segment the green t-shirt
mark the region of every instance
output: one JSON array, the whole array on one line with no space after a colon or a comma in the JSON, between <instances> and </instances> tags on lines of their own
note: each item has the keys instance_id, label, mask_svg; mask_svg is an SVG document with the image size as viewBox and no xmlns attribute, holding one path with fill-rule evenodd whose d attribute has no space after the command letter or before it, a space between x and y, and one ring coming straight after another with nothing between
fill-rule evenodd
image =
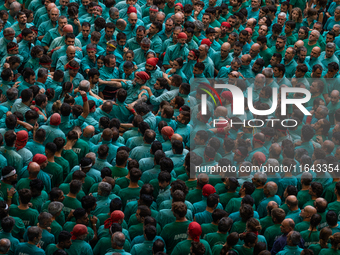
<instances>
[{"instance_id":1,"label":"green t-shirt","mask_svg":"<svg viewBox=\"0 0 340 255\"><path fill-rule=\"evenodd\" d=\"M275 225L274 224L271 217L267 215L267 216L259 220L260 222L261 227L262 227L261 232L262 236L264 234L265 230L271 226Z\"/></svg>"},{"instance_id":2,"label":"green t-shirt","mask_svg":"<svg viewBox=\"0 0 340 255\"><path fill-rule=\"evenodd\" d=\"M240 255L252 255L253 253L253 248L246 248L245 246L241 245L235 245L234 248L238 253Z\"/></svg>"},{"instance_id":3,"label":"green t-shirt","mask_svg":"<svg viewBox=\"0 0 340 255\"><path fill-rule=\"evenodd\" d=\"M123 177L127 176L129 171L128 170L127 168L122 168L115 166L113 167L111 167L112 174L112 178L116 179L115 180L119 178L119 177Z\"/></svg>"},{"instance_id":4,"label":"green t-shirt","mask_svg":"<svg viewBox=\"0 0 340 255\"><path fill-rule=\"evenodd\" d=\"M16 217L20 218L24 224L26 228L30 226L34 226L37 224L38 220L39 213L37 210L30 208L23 210L19 209L17 205L12 204L10 207L9 211L9 215L13 217L15 216Z\"/></svg>"},{"instance_id":5,"label":"green t-shirt","mask_svg":"<svg viewBox=\"0 0 340 255\"><path fill-rule=\"evenodd\" d=\"M306 204L309 200L310 202L311 196L309 193L309 190L308 189L306 190L300 190L297 195L298 203L298 205L300 209L303 208L304 204Z\"/></svg>"},{"instance_id":6,"label":"green t-shirt","mask_svg":"<svg viewBox=\"0 0 340 255\"><path fill-rule=\"evenodd\" d=\"M128 187L124 189L121 189L119 193L119 197L121 198L123 205L124 208L125 206L128 202L137 200L139 199L140 191L141 187L134 188L130 188Z\"/></svg>"},{"instance_id":7,"label":"green t-shirt","mask_svg":"<svg viewBox=\"0 0 340 255\"><path fill-rule=\"evenodd\" d=\"M309 250L310 248L314 253L314 255L319 255L320 251L324 248L321 247L319 243L317 244L313 244L309 246ZM331 245L329 244L326 245L330 248L331 248Z\"/></svg>"},{"instance_id":8,"label":"green t-shirt","mask_svg":"<svg viewBox=\"0 0 340 255\"><path fill-rule=\"evenodd\" d=\"M62 226L64 225L65 221L65 215L63 211L62 210L60 214L56 219L56 221ZM48 205L52 202L50 201L51 200L47 201L43 204L42 208L42 212L48 212Z\"/></svg>"},{"instance_id":9,"label":"green t-shirt","mask_svg":"<svg viewBox=\"0 0 340 255\"><path fill-rule=\"evenodd\" d=\"M180 242L179 242L174 248L171 254L171 255L184 254L190 254L191 242L193 241L189 240L184 240ZM207 255L212 253L209 243L205 240L202 240L201 238L200 243L202 243L203 244L205 248L205 253L203 254ZM170 253L171 252L167 253L170 254Z\"/></svg>"},{"instance_id":10,"label":"green t-shirt","mask_svg":"<svg viewBox=\"0 0 340 255\"><path fill-rule=\"evenodd\" d=\"M63 210L65 215L65 218L67 218L69 213L71 212L71 210L78 208L82 208L81 202L78 199L65 196L65 199L63 201L64 206Z\"/></svg>"},{"instance_id":11,"label":"green t-shirt","mask_svg":"<svg viewBox=\"0 0 340 255\"><path fill-rule=\"evenodd\" d=\"M0 196L5 200L3 201L7 201L7 189L10 190L13 186L9 184L4 183L3 181L0 181L1 184L0 189ZM19 199L18 192L16 192L13 196L12 200L12 204L20 205L19 204Z\"/></svg>"},{"instance_id":12,"label":"green t-shirt","mask_svg":"<svg viewBox=\"0 0 340 255\"><path fill-rule=\"evenodd\" d=\"M228 234L224 234L216 232L217 233L211 233L207 234L205 238L204 239L209 243L210 247L214 247L216 245L224 245L226 241Z\"/></svg>"},{"instance_id":13,"label":"green t-shirt","mask_svg":"<svg viewBox=\"0 0 340 255\"><path fill-rule=\"evenodd\" d=\"M69 173L70 171L70 165L68 161L62 157L56 157L55 155L54 159L56 163L62 167L63 171L63 181Z\"/></svg>"},{"instance_id":14,"label":"green t-shirt","mask_svg":"<svg viewBox=\"0 0 340 255\"><path fill-rule=\"evenodd\" d=\"M236 198L240 195L236 192L231 192L233 193L226 192L228 193L221 194L220 197L220 203L222 204L223 208L227 208L226 207L231 199ZM232 213L230 212L228 211L228 213Z\"/></svg>"},{"instance_id":15,"label":"green t-shirt","mask_svg":"<svg viewBox=\"0 0 340 255\"><path fill-rule=\"evenodd\" d=\"M319 241L319 231L314 231L313 230L311 234L310 232L312 231L309 230L305 230L300 233L302 238L303 238L305 242L304 247L307 248L312 244L317 244Z\"/></svg>"},{"instance_id":16,"label":"green t-shirt","mask_svg":"<svg viewBox=\"0 0 340 255\"><path fill-rule=\"evenodd\" d=\"M277 237L282 235L281 229L280 228L280 224L275 224L272 226L267 228L265 232L264 233L264 237L266 238L268 246L268 248L272 248L273 245Z\"/></svg>"},{"instance_id":17,"label":"green t-shirt","mask_svg":"<svg viewBox=\"0 0 340 255\"><path fill-rule=\"evenodd\" d=\"M76 153L72 150L63 150L62 153L62 157L68 161L70 166L70 170L71 169L75 166L79 164L78 157Z\"/></svg>"},{"instance_id":18,"label":"green t-shirt","mask_svg":"<svg viewBox=\"0 0 340 255\"><path fill-rule=\"evenodd\" d=\"M251 197L255 200L254 201L256 208L260 202L261 201L262 201L264 197L263 188L259 189L255 189L251 196L253 196Z\"/></svg>"},{"instance_id":19,"label":"green t-shirt","mask_svg":"<svg viewBox=\"0 0 340 255\"><path fill-rule=\"evenodd\" d=\"M187 234L188 227L191 222L192 221L185 221L183 222L174 222L166 225L163 229L161 233L161 236L165 242L167 250L167 253L170 254L177 244L178 243L182 241L187 239L188 235Z\"/></svg>"}]
</instances>

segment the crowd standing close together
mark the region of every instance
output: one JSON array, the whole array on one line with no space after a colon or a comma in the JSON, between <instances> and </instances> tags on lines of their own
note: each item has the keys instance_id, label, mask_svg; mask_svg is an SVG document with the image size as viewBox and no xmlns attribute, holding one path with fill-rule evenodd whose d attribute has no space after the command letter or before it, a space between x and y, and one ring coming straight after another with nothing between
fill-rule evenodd
<instances>
[{"instance_id":1,"label":"crowd standing close together","mask_svg":"<svg viewBox=\"0 0 340 255\"><path fill-rule=\"evenodd\" d=\"M13 255L289 255L340 255L340 72L340 0L137 0L0 0L0 241L0 254ZM308 89L312 98L303 105L311 115L290 104L285 113L279 103L282 89L287 87ZM236 105L244 103L226 89L213 89L216 82L230 84L240 89L252 105L244 101L245 111L243 115L233 115ZM292 91L286 97L297 101L304 98L304 94ZM207 99L207 109L203 109L202 94L212 95ZM270 115L255 114L257 110L265 111L274 108ZM263 171L284 167L293 171ZM224 167L237 171L216 171ZM241 169L258 169L252 172Z\"/></svg>"}]
</instances>

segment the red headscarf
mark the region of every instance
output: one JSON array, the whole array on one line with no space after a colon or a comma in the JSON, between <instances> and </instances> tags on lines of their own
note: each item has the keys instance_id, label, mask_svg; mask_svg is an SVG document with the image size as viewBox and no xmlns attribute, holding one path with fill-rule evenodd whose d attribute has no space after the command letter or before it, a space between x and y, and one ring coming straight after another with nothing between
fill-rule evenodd
<instances>
[{"instance_id":1,"label":"red headscarf","mask_svg":"<svg viewBox=\"0 0 340 255\"><path fill-rule=\"evenodd\" d=\"M41 154L37 154L33 157L32 161L40 165L40 164L44 163L47 159L47 157L45 155Z\"/></svg>"},{"instance_id":2,"label":"red headscarf","mask_svg":"<svg viewBox=\"0 0 340 255\"><path fill-rule=\"evenodd\" d=\"M168 140L171 140L171 138L174 134L174 131L170 126L166 126L162 128L161 133L161 134L166 136L170 139Z\"/></svg>"},{"instance_id":3,"label":"red headscarf","mask_svg":"<svg viewBox=\"0 0 340 255\"><path fill-rule=\"evenodd\" d=\"M157 64L159 59L157 58L149 58L146 62L146 63L151 65L155 67Z\"/></svg>"},{"instance_id":4,"label":"red headscarf","mask_svg":"<svg viewBox=\"0 0 340 255\"><path fill-rule=\"evenodd\" d=\"M215 188L211 185L209 184L205 184L203 187L202 191L202 195L206 197L207 197L211 194L217 193L216 192Z\"/></svg>"},{"instance_id":5,"label":"red headscarf","mask_svg":"<svg viewBox=\"0 0 340 255\"><path fill-rule=\"evenodd\" d=\"M105 219L104 226L105 230L106 229L110 228L113 223L117 223L120 221L118 220L124 219L124 214L123 212L119 210L116 210L112 212L110 218L109 217L106 221Z\"/></svg>"},{"instance_id":6,"label":"red headscarf","mask_svg":"<svg viewBox=\"0 0 340 255\"><path fill-rule=\"evenodd\" d=\"M187 39L187 37L186 33L182 32L178 34L177 39Z\"/></svg>"},{"instance_id":7,"label":"red headscarf","mask_svg":"<svg viewBox=\"0 0 340 255\"><path fill-rule=\"evenodd\" d=\"M176 6L180 6L183 11L183 7L184 8L182 3L178 3L174 5Z\"/></svg>"},{"instance_id":8,"label":"red headscarf","mask_svg":"<svg viewBox=\"0 0 340 255\"><path fill-rule=\"evenodd\" d=\"M257 151L259 152L255 152L253 156L253 158L257 161L259 165L263 164L266 160L266 156L261 152Z\"/></svg>"},{"instance_id":9,"label":"red headscarf","mask_svg":"<svg viewBox=\"0 0 340 255\"><path fill-rule=\"evenodd\" d=\"M50 121L50 125L57 126L61 123L61 118L59 114L57 113L55 113L51 116Z\"/></svg>"},{"instance_id":10,"label":"red headscarf","mask_svg":"<svg viewBox=\"0 0 340 255\"><path fill-rule=\"evenodd\" d=\"M190 237L194 240L192 241L198 242L200 241L200 237L202 233L202 229L199 223L195 222L191 222L189 225L189 233Z\"/></svg>"},{"instance_id":11,"label":"red headscarf","mask_svg":"<svg viewBox=\"0 0 340 255\"><path fill-rule=\"evenodd\" d=\"M138 14L137 13L137 9L134 7L130 7L132 6L128 7L127 14L134 13Z\"/></svg>"},{"instance_id":12,"label":"red headscarf","mask_svg":"<svg viewBox=\"0 0 340 255\"><path fill-rule=\"evenodd\" d=\"M229 28L231 28L231 26L229 22L222 22L221 26Z\"/></svg>"},{"instance_id":13,"label":"red headscarf","mask_svg":"<svg viewBox=\"0 0 340 255\"><path fill-rule=\"evenodd\" d=\"M205 44L206 45L210 47L212 43L211 42L209 39L204 39L201 41L201 45Z\"/></svg>"},{"instance_id":14,"label":"red headscarf","mask_svg":"<svg viewBox=\"0 0 340 255\"><path fill-rule=\"evenodd\" d=\"M226 99L231 103L231 110L233 110L233 96L231 92L229 91L226 91L222 92L221 96Z\"/></svg>"},{"instance_id":15,"label":"red headscarf","mask_svg":"<svg viewBox=\"0 0 340 255\"><path fill-rule=\"evenodd\" d=\"M76 224L74 227L72 233L71 231L72 236L71 239L76 241L77 237L84 235L88 233L87 227L85 225L81 224Z\"/></svg>"},{"instance_id":16,"label":"red headscarf","mask_svg":"<svg viewBox=\"0 0 340 255\"><path fill-rule=\"evenodd\" d=\"M143 80L146 81L150 79L150 77L146 72L142 71L140 72L139 72L135 75L137 76Z\"/></svg>"},{"instance_id":17,"label":"red headscarf","mask_svg":"<svg viewBox=\"0 0 340 255\"><path fill-rule=\"evenodd\" d=\"M251 36L253 33L253 32L251 28L245 28L244 30L248 31L250 34Z\"/></svg>"},{"instance_id":18,"label":"red headscarf","mask_svg":"<svg viewBox=\"0 0 340 255\"><path fill-rule=\"evenodd\" d=\"M17 151L21 149L26 146L26 145L28 141L28 132L24 130L23 130L21 131L20 131L16 133L17 137L17 139L15 145Z\"/></svg>"}]
</instances>

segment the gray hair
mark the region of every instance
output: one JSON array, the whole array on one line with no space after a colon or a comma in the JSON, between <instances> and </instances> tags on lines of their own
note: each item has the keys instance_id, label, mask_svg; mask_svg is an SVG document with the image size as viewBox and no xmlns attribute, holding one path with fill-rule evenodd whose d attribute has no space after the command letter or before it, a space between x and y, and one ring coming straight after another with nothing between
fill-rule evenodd
<instances>
[{"instance_id":1,"label":"gray hair","mask_svg":"<svg viewBox=\"0 0 340 255\"><path fill-rule=\"evenodd\" d=\"M285 19L287 17L286 13L282 12L280 12L278 16L284 16Z\"/></svg>"},{"instance_id":2,"label":"gray hair","mask_svg":"<svg viewBox=\"0 0 340 255\"><path fill-rule=\"evenodd\" d=\"M151 42L149 38L145 37L141 40L141 44L151 45Z\"/></svg>"},{"instance_id":3,"label":"gray hair","mask_svg":"<svg viewBox=\"0 0 340 255\"><path fill-rule=\"evenodd\" d=\"M205 44L203 44L204 47L206 52L210 51L209 50L209 46ZM202 46L202 45L201 44L201 46Z\"/></svg>"},{"instance_id":4,"label":"gray hair","mask_svg":"<svg viewBox=\"0 0 340 255\"><path fill-rule=\"evenodd\" d=\"M112 190L112 187L109 183L105 182L100 182L98 186L98 191L102 192L101 193L101 197L102 196L106 197L109 196Z\"/></svg>"},{"instance_id":5,"label":"gray hair","mask_svg":"<svg viewBox=\"0 0 340 255\"><path fill-rule=\"evenodd\" d=\"M232 36L236 38L237 41L239 37L239 36L236 32L232 32L232 34L231 32L229 36Z\"/></svg>"},{"instance_id":6,"label":"gray hair","mask_svg":"<svg viewBox=\"0 0 340 255\"><path fill-rule=\"evenodd\" d=\"M55 201L51 202L48 206L48 212L53 216L57 215L61 210L62 212L63 207L64 207L63 203L62 203L58 201Z\"/></svg>"},{"instance_id":7,"label":"gray hair","mask_svg":"<svg viewBox=\"0 0 340 255\"><path fill-rule=\"evenodd\" d=\"M274 196L277 192L278 188L276 184L277 183L272 182L268 182L266 185L267 189L269 192L270 196Z\"/></svg>"},{"instance_id":8,"label":"gray hair","mask_svg":"<svg viewBox=\"0 0 340 255\"><path fill-rule=\"evenodd\" d=\"M274 167L274 168L279 166L279 164L278 160L273 158L269 158L267 161L268 166L270 166Z\"/></svg>"},{"instance_id":9,"label":"gray hair","mask_svg":"<svg viewBox=\"0 0 340 255\"><path fill-rule=\"evenodd\" d=\"M45 68L40 68L38 71L38 78L43 78L48 75L48 70Z\"/></svg>"},{"instance_id":10,"label":"gray hair","mask_svg":"<svg viewBox=\"0 0 340 255\"><path fill-rule=\"evenodd\" d=\"M340 10L340 6L338 6L334 9L336 10Z\"/></svg>"},{"instance_id":11,"label":"gray hair","mask_svg":"<svg viewBox=\"0 0 340 255\"><path fill-rule=\"evenodd\" d=\"M311 183L313 179L313 175L309 172L304 172L301 176L301 180L305 180L310 182Z\"/></svg>"},{"instance_id":12,"label":"gray hair","mask_svg":"<svg viewBox=\"0 0 340 255\"><path fill-rule=\"evenodd\" d=\"M29 241L33 242L36 237L37 239L42 232L42 229L36 226L31 226L33 227L28 228L27 232L27 236Z\"/></svg>"},{"instance_id":13,"label":"gray hair","mask_svg":"<svg viewBox=\"0 0 340 255\"><path fill-rule=\"evenodd\" d=\"M326 48L335 49L336 45L334 44L336 43L330 42L326 44ZM339 7L340 7L340 6L339 5Z\"/></svg>"},{"instance_id":14,"label":"gray hair","mask_svg":"<svg viewBox=\"0 0 340 255\"><path fill-rule=\"evenodd\" d=\"M271 68L264 68L262 72L265 76L267 78L272 78L273 76L273 69Z\"/></svg>"},{"instance_id":15,"label":"gray hair","mask_svg":"<svg viewBox=\"0 0 340 255\"><path fill-rule=\"evenodd\" d=\"M39 214L38 218L38 222L41 224L42 224L53 217L52 214L45 212L43 212Z\"/></svg>"},{"instance_id":16,"label":"gray hair","mask_svg":"<svg viewBox=\"0 0 340 255\"><path fill-rule=\"evenodd\" d=\"M116 47L117 47L117 42L114 40L110 40L106 43L109 44L111 44Z\"/></svg>"},{"instance_id":17,"label":"gray hair","mask_svg":"<svg viewBox=\"0 0 340 255\"><path fill-rule=\"evenodd\" d=\"M111 7L109 10L109 14L110 16L117 12L119 12L118 8L114 7Z\"/></svg>"},{"instance_id":18,"label":"gray hair","mask_svg":"<svg viewBox=\"0 0 340 255\"><path fill-rule=\"evenodd\" d=\"M9 34L11 34L15 33L14 29L10 27L5 29L4 28L3 35L5 36Z\"/></svg>"},{"instance_id":19,"label":"gray hair","mask_svg":"<svg viewBox=\"0 0 340 255\"><path fill-rule=\"evenodd\" d=\"M323 116L327 116L329 112L328 108L327 107L323 105L319 105L318 108L321 108L321 112L320 112Z\"/></svg>"},{"instance_id":20,"label":"gray hair","mask_svg":"<svg viewBox=\"0 0 340 255\"><path fill-rule=\"evenodd\" d=\"M296 231L292 231L291 236L290 234L290 239L293 245L295 246L299 244L300 243L301 237L300 233Z\"/></svg>"},{"instance_id":21,"label":"gray hair","mask_svg":"<svg viewBox=\"0 0 340 255\"><path fill-rule=\"evenodd\" d=\"M232 61L231 63L234 64L236 63L241 65L242 63L242 62L239 58L235 57Z\"/></svg>"},{"instance_id":22,"label":"gray hair","mask_svg":"<svg viewBox=\"0 0 340 255\"><path fill-rule=\"evenodd\" d=\"M160 9L155 5L151 5L150 9L154 9L158 11Z\"/></svg>"},{"instance_id":23,"label":"gray hair","mask_svg":"<svg viewBox=\"0 0 340 255\"><path fill-rule=\"evenodd\" d=\"M332 27L334 28L338 28L340 31L340 25L338 24L336 24ZM338 8L338 7L337 6L337 8Z\"/></svg>"},{"instance_id":24,"label":"gray hair","mask_svg":"<svg viewBox=\"0 0 340 255\"><path fill-rule=\"evenodd\" d=\"M12 10L16 8L20 7L21 10L21 4L15 1L14 2L10 4L10 10Z\"/></svg>"},{"instance_id":25,"label":"gray hair","mask_svg":"<svg viewBox=\"0 0 340 255\"><path fill-rule=\"evenodd\" d=\"M197 20L193 22L195 26L200 32L204 29L204 25L201 21Z\"/></svg>"},{"instance_id":26,"label":"gray hair","mask_svg":"<svg viewBox=\"0 0 340 255\"><path fill-rule=\"evenodd\" d=\"M317 34L318 39L320 36L320 32L317 30L312 30L312 32L316 32Z\"/></svg>"},{"instance_id":27,"label":"gray hair","mask_svg":"<svg viewBox=\"0 0 340 255\"><path fill-rule=\"evenodd\" d=\"M8 89L6 93L7 93L7 96L8 100L12 100L15 99L16 96L18 96L18 89L13 87L9 89Z\"/></svg>"},{"instance_id":28,"label":"gray hair","mask_svg":"<svg viewBox=\"0 0 340 255\"><path fill-rule=\"evenodd\" d=\"M264 173L258 172L254 174L254 178L255 178L264 185L267 181L267 175Z\"/></svg>"},{"instance_id":29,"label":"gray hair","mask_svg":"<svg viewBox=\"0 0 340 255\"><path fill-rule=\"evenodd\" d=\"M112 236L112 240L114 244L115 244L119 247L123 247L125 243L125 235L121 232L115 232Z\"/></svg>"},{"instance_id":30,"label":"gray hair","mask_svg":"<svg viewBox=\"0 0 340 255\"><path fill-rule=\"evenodd\" d=\"M86 80L82 80L79 84L79 90L83 91L88 92L90 88L90 82Z\"/></svg>"},{"instance_id":31,"label":"gray hair","mask_svg":"<svg viewBox=\"0 0 340 255\"><path fill-rule=\"evenodd\" d=\"M160 11L156 14L156 16L159 15L163 16L164 19L166 16L164 12Z\"/></svg>"},{"instance_id":32,"label":"gray hair","mask_svg":"<svg viewBox=\"0 0 340 255\"><path fill-rule=\"evenodd\" d=\"M4 238L0 240L0 251L1 253L5 253L10 249L11 243L9 239Z\"/></svg>"}]
</instances>

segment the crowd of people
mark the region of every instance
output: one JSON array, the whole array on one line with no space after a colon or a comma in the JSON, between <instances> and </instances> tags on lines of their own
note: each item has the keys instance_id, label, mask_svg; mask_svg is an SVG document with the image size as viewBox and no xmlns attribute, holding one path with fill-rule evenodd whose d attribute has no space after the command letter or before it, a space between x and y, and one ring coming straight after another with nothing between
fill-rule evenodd
<instances>
[{"instance_id":1,"label":"crowd of people","mask_svg":"<svg viewBox=\"0 0 340 255\"><path fill-rule=\"evenodd\" d=\"M339 80L340 40L340 0L151 0L1 0L0 12L0 254L13 255L309 255L340 255L340 84ZM303 104L308 114L295 105L289 105L286 110L279 105L283 88L297 88L309 90L312 98ZM244 93L244 101L235 98L230 90L215 87L216 83L230 84ZM286 96L293 101L302 101L306 95L293 91ZM234 114L234 109L244 105L244 114Z\"/></svg>"}]
</instances>

